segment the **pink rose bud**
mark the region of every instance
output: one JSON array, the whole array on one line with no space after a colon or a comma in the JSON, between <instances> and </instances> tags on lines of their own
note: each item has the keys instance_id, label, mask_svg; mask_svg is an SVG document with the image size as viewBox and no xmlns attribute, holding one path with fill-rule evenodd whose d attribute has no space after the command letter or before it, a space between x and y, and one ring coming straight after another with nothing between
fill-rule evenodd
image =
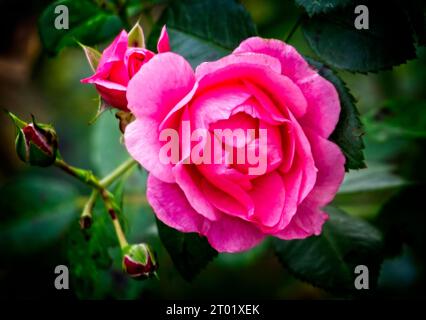
<instances>
[{"instance_id":1,"label":"pink rose bud","mask_svg":"<svg viewBox=\"0 0 426 320\"><path fill-rule=\"evenodd\" d=\"M123 250L124 254L123 259L123 268L126 273L130 276L136 279L145 279L156 275L156 271L158 268L158 264L156 260L155 254L150 246L144 243L141 244L131 245Z\"/></svg>"},{"instance_id":2,"label":"pink rose bud","mask_svg":"<svg viewBox=\"0 0 426 320\"><path fill-rule=\"evenodd\" d=\"M56 132L52 126L45 124L37 124L33 118L32 123L26 123L21 120L11 113L9 113L17 128L16 146L17 154L21 160L32 165L45 167L53 164L56 158L58 145Z\"/></svg>"},{"instance_id":3,"label":"pink rose bud","mask_svg":"<svg viewBox=\"0 0 426 320\"><path fill-rule=\"evenodd\" d=\"M128 34L124 29L114 40L101 54L92 48L82 46L86 54L88 60L95 73L91 76L80 81L86 83L94 84L103 101L110 106L125 111L129 111L127 107L128 102L126 96L128 82L140 69L144 65L156 54L145 48L144 35L140 26L137 23ZM159 53L169 49L167 30L164 26L158 43Z\"/></svg>"}]
</instances>

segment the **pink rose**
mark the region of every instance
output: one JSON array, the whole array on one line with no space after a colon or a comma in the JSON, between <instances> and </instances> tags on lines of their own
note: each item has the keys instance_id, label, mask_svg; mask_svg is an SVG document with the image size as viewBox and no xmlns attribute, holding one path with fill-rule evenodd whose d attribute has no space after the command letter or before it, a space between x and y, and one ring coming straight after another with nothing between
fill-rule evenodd
<instances>
[{"instance_id":1,"label":"pink rose","mask_svg":"<svg viewBox=\"0 0 426 320\"><path fill-rule=\"evenodd\" d=\"M293 47L277 40L267 40L255 37L246 40L231 54L217 61L204 63L196 68L195 74L185 58L173 53L158 54L129 82L127 96L129 108L136 118L125 130L125 143L130 155L149 171L147 198L157 217L167 225L182 232L195 232L206 237L212 247L221 252L236 252L250 249L268 235L284 239L300 239L319 234L328 215L321 209L332 200L343 179L345 158L339 148L328 140L339 118L340 106L338 95L333 85L314 71ZM255 166L250 161L241 163L198 163L215 137L214 129L253 129L255 134L244 140L232 139L230 145L220 143L226 157L245 147L247 157L250 150L265 157L266 164L263 171L249 173ZM164 163L164 147L169 143L162 134L168 130L174 130L180 134L179 156L176 162ZM202 129L210 133L207 139L200 139L204 149L194 157L193 150L200 145L185 139L188 123L192 132ZM260 136L261 130L267 130L267 140L262 142Z\"/></svg>"},{"instance_id":2,"label":"pink rose","mask_svg":"<svg viewBox=\"0 0 426 320\"><path fill-rule=\"evenodd\" d=\"M94 84L98 92L106 103L113 107L126 111L128 111L127 106L126 91L129 80L138 72L142 65L146 63L155 55L152 51L139 47L133 47L128 45L128 34L124 29L103 52L95 73L90 77L81 80L82 83L89 83ZM170 51L167 29L163 27L157 46L158 53L163 52Z\"/></svg>"}]
</instances>

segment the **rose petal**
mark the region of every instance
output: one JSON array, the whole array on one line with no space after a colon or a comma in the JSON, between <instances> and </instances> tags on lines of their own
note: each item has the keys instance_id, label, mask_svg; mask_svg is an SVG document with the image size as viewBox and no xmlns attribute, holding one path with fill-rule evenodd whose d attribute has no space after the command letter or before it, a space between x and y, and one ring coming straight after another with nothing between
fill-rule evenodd
<instances>
[{"instance_id":1,"label":"rose petal","mask_svg":"<svg viewBox=\"0 0 426 320\"><path fill-rule=\"evenodd\" d=\"M239 219L225 216L214 222L210 222L194 210L188 202L184 194L176 184L165 183L149 174L147 185L147 199L156 214L157 218L170 227L174 228L182 232L195 232L206 236L211 246L220 252L237 252L247 250L258 244L265 236L255 227Z\"/></svg>"},{"instance_id":2,"label":"rose petal","mask_svg":"<svg viewBox=\"0 0 426 320\"><path fill-rule=\"evenodd\" d=\"M317 235L320 234L323 224L328 216L320 209L333 200L345 174L344 167L345 158L339 148L333 143L321 137L312 130L306 129L306 134L311 144L314 157L318 170L316 183L313 189L298 207L296 213L286 228L282 231L276 234L277 237L287 240L304 238L313 234Z\"/></svg>"},{"instance_id":3,"label":"rose petal","mask_svg":"<svg viewBox=\"0 0 426 320\"><path fill-rule=\"evenodd\" d=\"M249 193L253 200L255 205L255 209L253 215L249 218L253 221L257 222L262 226L271 227L275 225L279 222L283 211L285 199L285 189L283 181L280 175L276 172L272 172L259 177L252 181L253 185L253 189L249 191Z\"/></svg>"},{"instance_id":4,"label":"rose petal","mask_svg":"<svg viewBox=\"0 0 426 320\"><path fill-rule=\"evenodd\" d=\"M242 174L230 166L226 160L228 156L227 151L223 152L222 148L215 147L212 141L212 159L210 164L203 163L197 166L198 169L205 179L202 182L201 187L207 199L218 209L226 213L248 219L249 214L254 210L254 203L246 191L251 189L252 185L247 175ZM211 139L217 139L212 136Z\"/></svg>"},{"instance_id":5,"label":"rose petal","mask_svg":"<svg viewBox=\"0 0 426 320\"><path fill-rule=\"evenodd\" d=\"M281 133L279 127L271 125L263 121L260 121L259 130L266 130L266 139L267 143L266 148L267 153L264 157L267 161L267 168L266 172L268 173L274 170L280 166L282 162L283 158L282 147L282 142Z\"/></svg>"},{"instance_id":6,"label":"rose petal","mask_svg":"<svg viewBox=\"0 0 426 320\"><path fill-rule=\"evenodd\" d=\"M215 222L211 223L210 227L206 235L211 246L220 252L229 252L227 253L239 252L251 249L262 241L265 236L253 225L240 219L227 216L224 215L221 219Z\"/></svg>"},{"instance_id":7,"label":"rose petal","mask_svg":"<svg viewBox=\"0 0 426 320\"><path fill-rule=\"evenodd\" d=\"M299 191L298 201L299 203L307 196L314 186L317 178L317 172L318 170L315 165L314 158L309 140L307 138L305 133L297 121L291 113L289 113L288 116L289 117L293 127L295 136L295 157L299 157L297 162L298 166L290 169L298 171L302 173L302 178L301 187Z\"/></svg>"},{"instance_id":8,"label":"rose petal","mask_svg":"<svg viewBox=\"0 0 426 320\"><path fill-rule=\"evenodd\" d=\"M205 62L201 64L197 67L195 72L197 80L201 81L204 77L210 78L213 74L230 66L235 67L237 66L240 69L250 65L258 66L262 68L267 68L272 71L279 74L281 73L281 67L280 62L276 59L268 55L247 53L230 55L229 55L222 58L218 60L210 62ZM228 75L232 77L232 74Z\"/></svg>"},{"instance_id":9,"label":"rose petal","mask_svg":"<svg viewBox=\"0 0 426 320\"><path fill-rule=\"evenodd\" d=\"M271 172L280 167L283 157L282 153L281 138L279 127L273 126L263 121L260 121L259 128L259 138L250 140L246 146L246 154L244 163L234 163L233 166L242 172L248 175L249 179L253 179L261 175ZM264 145L260 148L261 144L265 143L266 139L266 145Z\"/></svg>"},{"instance_id":10,"label":"rose petal","mask_svg":"<svg viewBox=\"0 0 426 320\"><path fill-rule=\"evenodd\" d=\"M340 111L340 103L338 94L335 88L331 83L315 73L312 77L298 81L299 86L302 90L308 102L309 107L306 113L299 121L302 126L311 128L324 138L328 138L334 130L339 119Z\"/></svg>"},{"instance_id":11,"label":"rose petal","mask_svg":"<svg viewBox=\"0 0 426 320\"><path fill-rule=\"evenodd\" d=\"M283 182L287 191L286 194L285 202L280 222L272 229L275 231L281 230L289 224L291 220L298 210L298 206L301 201L300 199L300 195L302 187L302 182L304 174L303 169L301 169L301 165L297 163L301 159L297 158L295 160L294 166L296 169L289 171L282 175Z\"/></svg>"},{"instance_id":12,"label":"rose petal","mask_svg":"<svg viewBox=\"0 0 426 320\"><path fill-rule=\"evenodd\" d=\"M281 41L272 39L264 39L257 37L252 37L242 42L239 47L233 53L241 53L254 52L269 55L276 58L281 62L282 68L282 73L294 81L300 88L307 101L308 105L307 110L300 122L303 127L306 125L313 129L319 134L324 137L328 137L333 131L339 118L340 106L338 95L334 86L327 80L322 77L314 70L309 65L303 57L291 46ZM297 119L301 116L297 113L294 113Z\"/></svg>"},{"instance_id":13,"label":"rose petal","mask_svg":"<svg viewBox=\"0 0 426 320\"><path fill-rule=\"evenodd\" d=\"M182 56L169 52L159 54L153 57L129 82L127 92L128 107L136 117L149 116L154 118L161 122L167 114L194 86L195 80L194 74L188 62Z\"/></svg>"},{"instance_id":14,"label":"rose petal","mask_svg":"<svg viewBox=\"0 0 426 320\"><path fill-rule=\"evenodd\" d=\"M194 126L194 129L199 128L203 128L208 129L211 124L224 119L228 119L232 114L233 109L244 102L250 97L250 93L248 93L244 86L236 84L228 84L221 87L218 87L213 90L205 92L196 96L190 103L189 109Z\"/></svg>"},{"instance_id":15,"label":"rose petal","mask_svg":"<svg viewBox=\"0 0 426 320\"><path fill-rule=\"evenodd\" d=\"M309 236L314 235L318 235L321 233L324 222L328 219L328 215L318 208L315 203L310 203L310 201L306 199L303 203L298 206L297 212L287 227L283 230L273 235L279 238L284 240L303 239Z\"/></svg>"},{"instance_id":16,"label":"rose petal","mask_svg":"<svg viewBox=\"0 0 426 320\"><path fill-rule=\"evenodd\" d=\"M255 97L258 102L257 106L259 110L259 114L264 115L264 113L268 113L268 116L264 117L267 121L269 117L272 118L273 124L278 124L286 121L286 119L280 112L275 105L273 101L269 98L268 94L263 91L263 90L247 80L243 80L245 85L251 94Z\"/></svg>"},{"instance_id":17,"label":"rose petal","mask_svg":"<svg viewBox=\"0 0 426 320\"><path fill-rule=\"evenodd\" d=\"M233 109L231 114L233 115L239 113L239 112L243 112L249 115L254 118L259 119L261 119L266 122L273 125L276 125L281 123L281 121L273 120L275 119L271 116L270 111L262 107L255 97L250 97L244 102Z\"/></svg>"},{"instance_id":18,"label":"rose petal","mask_svg":"<svg viewBox=\"0 0 426 320\"><path fill-rule=\"evenodd\" d=\"M140 70L141 66L150 60L155 54L152 52L143 48L133 47L131 47L126 51L125 60L124 60L127 67L129 78L131 78Z\"/></svg>"},{"instance_id":19,"label":"rose petal","mask_svg":"<svg viewBox=\"0 0 426 320\"><path fill-rule=\"evenodd\" d=\"M259 125L258 120L243 112L238 113L234 113L230 115L229 119L216 121L209 126L211 131L216 132L225 132L225 133L229 130L234 133L234 139L228 139L222 138L222 143L227 144L232 143L228 146L238 148L244 148L246 144L250 143L253 140ZM241 132L241 135L236 133Z\"/></svg>"},{"instance_id":20,"label":"rose petal","mask_svg":"<svg viewBox=\"0 0 426 320\"><path fill-rule=\"evenodd\" d=\"M128 111L127 106L126 93L125 89L118 89L106 88L108 87L102 85L96 84L96 88L98 92L101 96L104 101L109 105L114 107L119 108L125 111Z\"/></svg>"},{"instance_id":21,"label":"rose petal","mask_svg":"<svg viewBox=\"0 0 426 320\"><path fill-rule=\"evenodd\" d=\"M158 40L157 45L157 52L160 53L167 52L171 51L169 42L169 38L166 26L165 24L162 28L161 33Z\"/></svg>"},{"instance_id":22,"label":"rose petal","mask_svg":"<svg viewBox=\"0 0 426 320\"><path fill-rule=\"evenodd\" d=\"M159 156L162 145L159 139L159 132L158 130L159 124L157 120L149 117L139 117L128 125L125 130L124 136L125 146L132 157L136 160L147 170L154 176L162 181L170 183L176 181L172 172L172 164L163 164Z\"/></svg>"},{"instance_id":23,"label":"rose petal","mask_svg":"<svg viewBox=\"0 0 426 320\"><path fill-rule=\"evenodd\" d=\"M120 32L120 33L114 40L103 52L101 58L99 62L99 66L101 67L108 63L118 61L122 61L123 59L128 46L128 37L127 32L124 30Z\"/></svg>"},{"instance_id":24,"label":"rose petal","mask_svg":"<svg viewBox=\"0 0 426 320\"><path fill-rule=\"evenodd\" d=\"M206 179L201 181L201 188L208 201L218 209L230 215L238 217L247 220L254 210L254 205L253 201L247 192L237 183L223 177L219 177L209 172L208 166L202 165L197 167Z\"/></svg>"},{"instance_id":25,"label":"rose petal","mask_svg":"<svg viewBox=\"0 0 426 320\"><path fill-rule=\"evenodd\" d=\"M205 218L194 210L187 200L184 194L177 184L173 183L166 183L156 178L150 174L147 181L147 200L152 207L158 219L170 227L174 228L182 232L192 232L203 233L204 228L207 228L209 223Z\"/></svg>"},{"instance_id":26,"label":"rose petal","mask_svg":"<svg viewBox=\"0 0 426 320\"><path fill-rule=\"evenodd\" d=\"M220 215L219 211L209 202L203 193L200 188L203 177L199 173L192 165L186 165L181 162L175 165L173 169L173 173L175 177L176 182L180 187L186 196L187 200L195 210L206 218L212 221L217 220Z\"/></svg>"},{"instance_id":27,"label":"rose petal","mask_svg":"<svg viewBox=\"0 0 426 320\"><path fill-rule=\"evenodd\" d=\"M282 161L281 165L280 170L284 174L288 172L292 166L295 155L295 136L294 129L291 122L284 122L280 129L282 140Z\"/></svg>"},{"instance_id":28,"label":"rose petal","mask_svg":"<svg viewBox=\"0 0 426 320\"><path fill-rule=\"evenodd\" d=\"M227 82L236 81L247 81L252 83L268 93L270 97L274 99L276 106L283 111L288 108L300 118L306 112L307 102L300 89L292 80L278 72L281 69L277 67L277 60L262 54L250 54L245 54L231 55L213 62L202 63L196 70L196 76L199 83L199 88L202 90L220 85Z\"/></svg>"},{"instance_id":29,"label":"rose petal","mask_svg":"<svg viewBox=\"0 0 426 320\"><path fill-rule=\"evenodd\" d=\"M310 200L318 203L323 206L331 202L338 190L343 180L345 173L344 165L345 163L345 158L342 152L336 144L320 136L314 131L309 129L305 129L305 133L309 140L312 148L312 152L315 160L315 164L318 169L315 186L308 196Z\"/></svg>"},{"instance_id":30,"label":"rose petal","mask_svg":"<svg viewBox=\"0 0 426 320\"><path fill-rule=\"evenodd\" d=\"M120 84L127 86L129 80L129 76L127 68L124 62L125 61L120 61L111 64L111 67L109 71L109 75L107 79L112 82Z\"/></svg>"},{"instance_id":31,"label":"rose petal","mask_svg":"<svg viewBox=\"0 0 426 320\"><path fill-rule=\"evenodd\" d=\"M107 89L123 91L126 91L126 87L125 85L114 82L108 80L95 77L95 75L91 76L91 77L81 80L81 82L86 83L91 83L96 84Z\"/></svg>"}]
</instances>

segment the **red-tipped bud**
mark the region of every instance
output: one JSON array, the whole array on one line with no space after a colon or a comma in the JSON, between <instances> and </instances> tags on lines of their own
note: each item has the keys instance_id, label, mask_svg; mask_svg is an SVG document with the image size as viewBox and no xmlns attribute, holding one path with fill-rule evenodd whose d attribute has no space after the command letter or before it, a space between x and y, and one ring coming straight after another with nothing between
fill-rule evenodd
<instances>
[{"instance_id":1,"label":"red-tipped bud","mask_svg":"<svg viewBox=\"0 0 426 320\"><path fill-rule=\"evenodd\" d=\"M158 268L158 264L156 260L155 254L150 246L146 244L142 243L143 244L130 245L123 250L123 268L127 274L136 279L144 279L148 278L152 276L156 276L156 271Z\"/></svg>"},{"instance_id":2,"label":"red-tipped bud","mask_svg":"<svg viewBox=\"0 0 426 320\"><path fill-rule=\"evenodd\" d=\"M37 124L33 118L31 123L27 123L21 120L11 113L9 113L17 128L17 134L15 143L18 156L23 161L31 165L46 167L52 165L56 159L58 147L56 132L52 126L45 124Z\"/></svg>"}]
</instances>

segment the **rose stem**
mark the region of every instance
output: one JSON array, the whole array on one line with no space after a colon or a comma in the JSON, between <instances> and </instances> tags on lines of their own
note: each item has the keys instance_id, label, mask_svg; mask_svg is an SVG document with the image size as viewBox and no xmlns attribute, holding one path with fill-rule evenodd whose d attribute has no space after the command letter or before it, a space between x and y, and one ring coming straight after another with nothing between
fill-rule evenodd
<instances>
[{"instance_id":1,"label":"rose stem","mask_svg":"<svg viewBox=\"0 0 426 320\"><path fill-rule=\"evenodd\" d=\"M113 224L121 249L128 245L127 241L125 237L117 216L117 212L114 205L115 200L114 200L113 196L106 188L110 185L125 173L136 165L136 161L129 159L125 161L104 178L100 180L90 171L74 167L65 162L63 159L58 157L55 162L56 166L68 174L78 179L88 185L94 188L90 196L88 201L85 205L81 216L80 223L81 227L87 227L91 224L92 212L94 206L98 195L100 192L106 208L112 219Z\"/></svg>"}]
</instances>

